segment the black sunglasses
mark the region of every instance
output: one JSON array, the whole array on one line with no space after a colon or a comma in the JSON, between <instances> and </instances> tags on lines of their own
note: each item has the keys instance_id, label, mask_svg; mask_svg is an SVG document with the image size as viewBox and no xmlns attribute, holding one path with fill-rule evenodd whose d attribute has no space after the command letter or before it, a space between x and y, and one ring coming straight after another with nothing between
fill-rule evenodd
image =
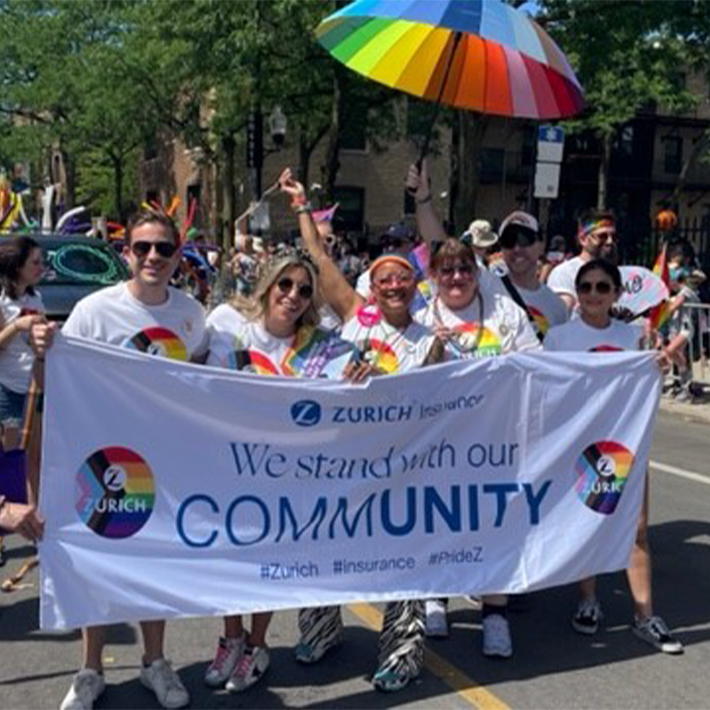
<instances>
[{"instance_id":1,"label":"black sunglasses","mask_svg":"<svg viewBox=\"0 0 710 710\"><path fill-rule=\"evenodd\" d=\"M503 233L500 238L501 247L505 249L511 249L517 246L524 248L531 246L538 241L538 234L531 229L521 226L509 226Z\"/></svg>"},{"instance_id":2,"label":"black sunglasses","mask_svg":"<svg viewBox=\"0 0 710 710\"><path fill-rule=\"evenodd\" d=\"M277 282L277 286L282 294L289 294L292 290L295 284L294 280L288 277L284 277ZM313 295L313 287L309 284L300 284L298 287L297 292L300 297L307 300L311 299Z\"/></svg>"},{"instance_id":3,"label":"black sunglasses","mask_svg":"<svg viewBox=\"0 0 710 710\"><path fill-rule=\"evenodd\" d=\"M174 255L178 248L176 245L170 242L162 241L157 242L141 241L136 241L131 243L131 250L134 255L138 257L146 257L154 246L157 253L160 257L168 259Z\"/></svg>"},{"instance_id":4,"label":"black sunglasses","mask_svg":"<svg viewBox=\"0 0 710 710\"><path fill-rule=\"evenodd\" d=\"M592 282L585 282L578 283L577 290L579 294L589 294L594 290L601 295L607 295L612 292L613 286L608 281Z\"/></svg>"}]
</instances>

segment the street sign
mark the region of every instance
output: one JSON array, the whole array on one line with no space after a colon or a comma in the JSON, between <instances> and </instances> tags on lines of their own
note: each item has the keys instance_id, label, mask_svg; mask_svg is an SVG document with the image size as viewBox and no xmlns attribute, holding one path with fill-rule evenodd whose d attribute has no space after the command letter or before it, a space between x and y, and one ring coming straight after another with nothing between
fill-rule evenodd
<instances>
[{"instance_id":1,"label":"street sign","mask_svg":"<svg viewBox=\"0 0 710 710\"><path fill-rule=\"evenodd\" d=\"M561 166L557 163L543 163L539 162L536 166L534 192L534 198L551 199L555 199L558 195L560 172Z\"/></svg>"},{"instance_id":2,"label":"street sign","mask_svg":"<svg viewBox=\"0 0 710 710\"><path fill-rule=\"evenodd\" d=\"M540 162L555 163L561 163L563 158L564 146L564 128L557 126L545 125L538 128L537 159Z\"/></svg>"}]
</instances>

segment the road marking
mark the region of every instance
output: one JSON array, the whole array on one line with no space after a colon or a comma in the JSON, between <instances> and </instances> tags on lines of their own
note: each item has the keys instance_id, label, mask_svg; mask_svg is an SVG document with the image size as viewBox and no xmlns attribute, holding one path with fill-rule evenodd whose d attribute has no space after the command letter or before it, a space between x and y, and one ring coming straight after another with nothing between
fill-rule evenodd
<instances>
[{"instance_id":1,"label":"road marking","mask_svg":"<svg viewBox=\"0 0 710 710\"><path fill-rule=\"evenodd\" d=\"M703 484L710 485L710 477L704 476L700 474L654 461L650 461L650 467L660 471L674 475Z\"/></svg>"},{"instance_id":2,"label":"road marking","mask_svg":"<svg viewBox=\"0 0 710 710\"><path fill-rule=\"evenodd\" d=\"M434 652L427 648L425 664L428 669L438 677L458 695L461 699L480 710L510 710L510 707L495 695L456 667ZM382 622L382 613L371 604L352 604L347 607L351 612L373 629L380 630Z\"/></svg>"}]
</instances>

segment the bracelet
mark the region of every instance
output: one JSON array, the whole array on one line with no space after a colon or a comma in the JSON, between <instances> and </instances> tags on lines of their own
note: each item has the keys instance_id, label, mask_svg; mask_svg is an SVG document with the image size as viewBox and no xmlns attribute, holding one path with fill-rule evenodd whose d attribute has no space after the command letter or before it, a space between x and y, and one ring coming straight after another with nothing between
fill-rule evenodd
<instances>
[{"instance_id":1,"label":"bracelet","mask_svg":"<svg viewBox=\"0 0 710 710\"><path fill-rule=\"evenodd\" d=\"M428 196L422 199L416 199L416 203L419 204L424 204L429 202L432 200L432 196L431 192Z\"/></svg>"},{"instance_id":2,"label":"bracelet","mask_svg":"<svg viewBox=\"0 0 710 710\"><path fill-rule=\"evenodd\" d=\"M295 213L299 215L303 213L309 213L313 210L312 209L311 205L309 203L305 203L299 205L294 208Z\"/></svg>"},{"instance_id":3,"label":"bracelet","mask_svg":"<svg viewBox=\"0 0 710 710\"><path fill-rule=\"evenodd\" d=\"M291 204L291 208L295 209L300 206L307 204L307 200L305 196L297 196L292 199Z\"/></svg>"}]
</instances>

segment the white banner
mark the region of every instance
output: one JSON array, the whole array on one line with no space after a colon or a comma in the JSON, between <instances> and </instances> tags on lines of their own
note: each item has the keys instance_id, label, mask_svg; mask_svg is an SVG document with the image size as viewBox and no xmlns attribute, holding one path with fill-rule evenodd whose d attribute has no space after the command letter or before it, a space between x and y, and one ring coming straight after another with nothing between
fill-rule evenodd
<instances>
[{"instance_id":1,"label":"white banner","mask_svg":"<svg viewBox=\"0 0 710 710\"><path fill-rule=\"evenodd\" d=\"M48 524L41 547L41 625L45 630L142 619L217 615L339 603L530 590L575 581L588 575L624 568L635 533L660 386L654 355L635 353L517 355L438 366L403 375L378 378L363 386L254 376L166 360L84 341L59 339L48 356L41 503Z\"/></svg>"}]
</instances>

